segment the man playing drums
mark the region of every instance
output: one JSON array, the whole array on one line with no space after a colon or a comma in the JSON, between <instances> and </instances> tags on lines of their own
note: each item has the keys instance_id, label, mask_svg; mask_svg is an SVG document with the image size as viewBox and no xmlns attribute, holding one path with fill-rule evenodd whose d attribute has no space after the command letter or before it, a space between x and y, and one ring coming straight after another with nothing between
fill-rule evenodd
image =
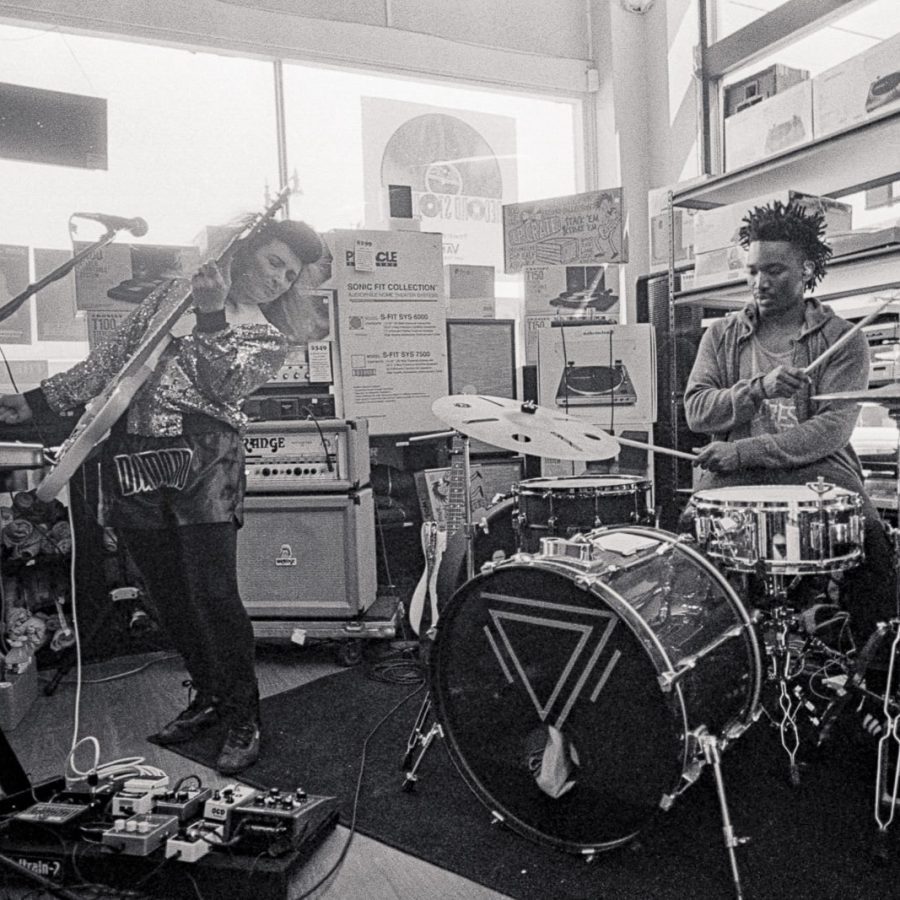
<instances>
[{"instance_id":1,"label":"man playing drums","mask_svg":"<svg viewBox=\"0 0 900 900\"><path fill-rule=\"evenodd\" d=\"M813 395L864 390L868 383L869 355L865 336L858 331L807 374L804 370L851 330L851 325L806 293L823 278L831 249L824 240L823 214L777 202L750 210L740 231L740 243L748 251L747 272L753 299L743 309L715 321L704 333L685 391L685 411L689 428L712 435L712 442L699 450L695 465L702 469L698 490L739 485L803 485L819 479L860 495L865 522L865 563L847 574L844 599L851 614L856 640L865 642L877 623L894 615L895 598L893 560L884 525L863 487L861 465L849 442L859 414L856 403L812 400Z\"/></svg>"}]
</instances>

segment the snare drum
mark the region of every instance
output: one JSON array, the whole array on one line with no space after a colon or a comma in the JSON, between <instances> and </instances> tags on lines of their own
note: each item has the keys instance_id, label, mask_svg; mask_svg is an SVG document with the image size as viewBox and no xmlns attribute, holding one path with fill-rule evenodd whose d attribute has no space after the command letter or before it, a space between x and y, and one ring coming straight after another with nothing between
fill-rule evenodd
<instances>
[{"instance_id":1,"label":"snare drum","mask_svg":"<svg viewBox=\"0 0 900 900\"><path fill-rule=\"evenodd\" d=\"M721 561L724 567L738 572L756 572L761 565L767 574L822 574L846 570L859 564L863 557L864 521L860 495L845 489L833 486L823 494L806 485L765 485L728 487L697 491L690 500L696 537L709 556Z\"/></svg>"},{"instance_id":2,"label":"snare drum","mask_svg":"<svg viewBox=\"0 0 900 900\"><path fill-rule=\"evenodd\" d=\"M635 476L623 475L599 475L590 477L552 478L536 478L523 481L513 489L516 510L515 517L519 548L524 551L533 553L540 551L540 539L544 537L567 537L612 525L651 524L653 519L650 482Z\"/></svg>"},{"instance_id":3,"label":"snare drum","mask_svg":"<svg viewBox=\"0 0 900 900\"><path fill-rule=\"evenodd\" d=\"M673 534L649 528L623 527L598 530L573 541L545 539L540 555L520 554L490 566L455 592L442 614L429 665L434 707L455 766L488 810L524 836L576 853L610 849L633 838L660 807L666 808L696 775L702 733L721 738L722 747L742 734L757 716L762 669L756 633L747 612L725 578L699 551Z\"/></svg>"}]
</instances>

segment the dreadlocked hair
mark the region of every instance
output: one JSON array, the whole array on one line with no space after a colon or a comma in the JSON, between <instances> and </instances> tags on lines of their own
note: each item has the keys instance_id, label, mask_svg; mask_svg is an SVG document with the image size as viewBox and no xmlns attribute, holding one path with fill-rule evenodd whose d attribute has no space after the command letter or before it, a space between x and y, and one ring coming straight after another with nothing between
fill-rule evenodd
<instances>
[{"instance_id":1,"label":"dreadlocked hair","mask_svg":"<svg viewBox=\"0 0 900 900\"><path fill-rule=\"evenodd\" d=\"M824 240L826 229L824 214L820 211L808 212L796 202L785 204L779 199L772 203L754 208L741 220L745 223L739 230L740 245L746 250L753 241L786 241L801 251L803 258L813 263L813 271L804 284L811 291L825 275L827 261L832 255L832 249Z\"/></svg>"}]
</instances>

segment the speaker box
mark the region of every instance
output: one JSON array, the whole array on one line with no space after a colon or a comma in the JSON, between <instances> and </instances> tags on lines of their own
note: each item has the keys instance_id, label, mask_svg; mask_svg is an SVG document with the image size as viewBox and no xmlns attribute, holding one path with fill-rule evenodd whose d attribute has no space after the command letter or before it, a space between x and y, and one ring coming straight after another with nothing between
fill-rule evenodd
<instances>
[{"instance_id":1,"label":"speaker box","mask_svg":"<svg viewBox=\"0 0 900 900\"><path fill-rule=\"evenodd\" d=\"M238 534L238 577L242 600L251 618L347 619L361 614L375 601L377 592L373 489L369 487L349 494L333 495L248 495L245 499L244 524Z\"/></svg>"}]
</instances>

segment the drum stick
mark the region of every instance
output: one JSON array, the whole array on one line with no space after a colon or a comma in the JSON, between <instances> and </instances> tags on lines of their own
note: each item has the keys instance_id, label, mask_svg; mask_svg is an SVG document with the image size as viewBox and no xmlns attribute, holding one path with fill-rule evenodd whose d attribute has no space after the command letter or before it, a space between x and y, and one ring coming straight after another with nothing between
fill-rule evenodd
<instances>
[{"instance_id":1,"label":"drum stick","mask_svg":"<svg viewBox=\"0 0 900 900\"><path fill-rule=\"evenodd\" d=\"M697 455L693 454L666 448L651 444L644 443L629 439L625 439L617 436L613 436L618 443L627 446L648 450L653 452L672 456L693 461L697 460Z\"/></svg>"},{"instance_id":2,"label":"drum stick","mask_svg":"<svg viewBox=\"0 0 900 900\"><path fill-rule=\"evenodd\" d=\"M859 331L873 320L889 303L898 299L897 294L882 299L876 308L856 324L803 370L804 374L809 374L830 358L834 354L851 338Z\"/></svg>"}]
</instances>

